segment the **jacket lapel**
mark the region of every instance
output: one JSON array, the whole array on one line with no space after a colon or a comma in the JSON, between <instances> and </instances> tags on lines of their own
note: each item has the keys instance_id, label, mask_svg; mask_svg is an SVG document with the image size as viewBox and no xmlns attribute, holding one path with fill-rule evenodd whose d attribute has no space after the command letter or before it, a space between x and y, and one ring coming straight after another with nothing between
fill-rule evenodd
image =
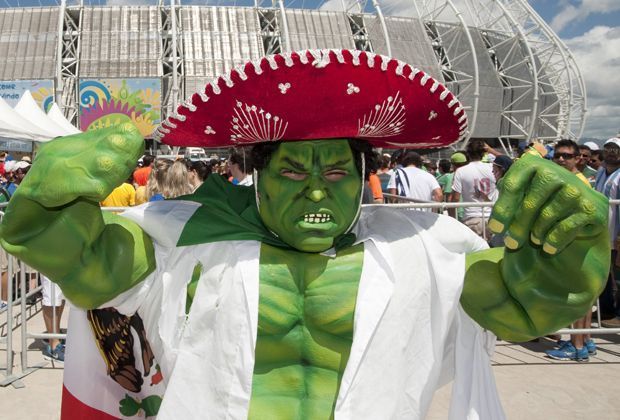
<instances>
[{"instance_id":1,"label":"jacket lapel","mask_svg":"<svg viewBox=\"0 0 620 420\"><path fill-rule=\"evenodd\" d=\"M353 342L349 358L341 383L336 406L336 412L345 400L361 364L366 350L391 299L394 287L394 275L391 269L392 265L391 256L388 245L384 242L378 237L364 242L364 257L363 268L359 287L355 310Z\"/></svg>"}]
</instances>

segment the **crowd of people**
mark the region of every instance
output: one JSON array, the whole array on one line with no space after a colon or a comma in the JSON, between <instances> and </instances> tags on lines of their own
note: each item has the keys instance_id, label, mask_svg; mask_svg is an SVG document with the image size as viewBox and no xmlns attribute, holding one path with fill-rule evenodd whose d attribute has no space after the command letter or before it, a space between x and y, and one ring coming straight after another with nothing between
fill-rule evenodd
<instances>
[{"instance_id":1,"label":"crowd of people","mask_svg":"<svg viewBox=\"0 0 620 420\"><path fill-rule=\"evenodd\" d=\"M434 159L416 152L406 150L374 155L365 171L366 183L362 200L364 204L398 203L400 196L414 202L482 203L481 206L467 206L449 209L447 214L456 218L495 247L505 246L503 235L492 235L487 223L492 207L482 205L494 202L498 196L497 184L514 162L513 158L491 147L484 140L474 139L467 144L466 149L453 152L448 159ZM192 193L198 189L209 176L219 176L236 185L252 186L252 156L243 149L234 149L227 160L213 159L209 161L163 158L148 154L143 156L129 179L116 188L99 204L103 207L129 207L152 201L171 199ZM611 199L620 199L620 138L610 138L602 149L595 143L578 144L571 140L560 140L551 147L532 142L520 153L532 150L568 170L585 183ZM65 299L45 276L33 274L28 289L42 285L43 309L47 332L58 333ZM28 155L16 161L5 151L0 156L0 202L8 201L30 168L31 160ZM587 361L589 356L596 354L596 345L589 334L574 334L566 341L557 336L557 349L546 351L549 357L562 360ZM620 327L620 293L618 293L612 263L607 286L600 299L600 309L604 327ZM620 266L620 217L616 206L610 206L609 230L612 240L612 261ZM44 356L60 361L64 360L64 342L51 338L43 350ZM0 310L7 306L8 258L6 252L2 251L2 277ZM574 328L590 328L592 320L591 310L584 317L573 324Z\"/></svg>"},{"instance_id":2,"label":"crowd of people","mask_svg":"<svg viewBox=\"0 0 620 420\"><path fill-rule=\"evenodd\" d=\"M374 174L382 180L379 195L370 180L367 187L373 191L374 201L366 200L365 203L378 202L375 198L380 197L380 202L394 202L399 200L383 198L380 192L408 198L412 202L442 202L494 203L498 196L497 184L513 163L514 159L494 149L482 140L471 140L465 150L454 152L449 159L432 160L415 152L410 151L381 156L379 167L371 169L371 178ZM571 172L579 179L610 199L620 199L620 138L615 137L606 141L602 149L594 142L579 144L572 140L564 139L546 147L539 143L530 143L521 153L531 150ZM617 206L610 206L609 230L612 241L612 267L610 271L607 286L600 299L602 326L612 328L620 328L620 296L614 276L614 265L620 265L618 250L620 246L620 221ZM450 209L448 213L466 225L494 247L504 246L504 235L492 235L487 223L492 207L483 207L475 205ZM589 357L596 354L596 346L590 334L574 334L567 340L554 336L557 341L556 348L546 352L549 357L559 360L588 361ZM592 310L583 317L575 322L572 327L578 329L591 328Z\"/></svg>"}]
</instances>

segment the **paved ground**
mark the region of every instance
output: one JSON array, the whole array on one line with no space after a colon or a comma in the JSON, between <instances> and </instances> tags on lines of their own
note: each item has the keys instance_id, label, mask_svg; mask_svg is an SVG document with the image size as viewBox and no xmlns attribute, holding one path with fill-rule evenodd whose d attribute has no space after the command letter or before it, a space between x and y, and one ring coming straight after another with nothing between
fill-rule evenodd
<instances>
[{"instance_id":1,"label":"paved ground","mask_svg":"<svg viewBox=\"0 0 620 420\"><path fill-rule=\"evenodd\" d=\"M498 343L493 361L493 369L504 408L509 419L525 419L529 420L546 419L620 419L620 395L614 390L620 375L620 335L615 335L594 336L599 349L598 354L587 363L557 362L544 357L544 350L552 348L553 342L544 338L539 342L520 345L504 342ZM38 369L21 380L24 387L18 389L12 386L0 387L0 419L46 420L59 418L62 377L62 366L48 364L44 368ZM446 419L449 405L450 387L446 387L437 391L428 419ZM29 366L43 361L40 352L42 344L41 340L29 340L27 353ZM40 313L33 311L28 326L30 332L43 332L43 322ZM20 372L19 333L14 333L15 371ZM6 344L0 343L0 369L6 368ZM5 315L0 316L0 331L6 335ZM0 370L0 380L4 379L4 371Z\"/></svg>"}]
</instances>

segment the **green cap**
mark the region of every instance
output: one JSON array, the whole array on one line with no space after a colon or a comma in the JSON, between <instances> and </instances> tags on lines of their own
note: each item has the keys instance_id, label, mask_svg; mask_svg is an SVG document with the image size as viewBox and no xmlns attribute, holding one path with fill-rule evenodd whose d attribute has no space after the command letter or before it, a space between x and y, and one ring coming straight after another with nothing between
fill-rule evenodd
<instances>
[{"instance_id":1,"label":"green cap","mask_svg":"<svg viewBox=\"0 0 620 420\"><path fill-rule=\"evenodd\" d=\"M467 158L464 153L459 152L453 153L450 159L452 163L456 164L461 163L465 163L467 162Z\"/></svg>"}]
</instances>

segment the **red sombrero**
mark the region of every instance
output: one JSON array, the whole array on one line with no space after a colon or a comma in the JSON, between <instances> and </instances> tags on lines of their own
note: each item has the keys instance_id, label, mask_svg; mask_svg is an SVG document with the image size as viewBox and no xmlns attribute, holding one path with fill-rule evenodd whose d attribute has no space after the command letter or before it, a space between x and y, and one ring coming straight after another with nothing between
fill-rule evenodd
<instances>
[{"instance_id":1,"label":"red sombrero","mask_svg":"<svg viewBox=\"0 0 620 420\"><path fill-rule=\"evenodd\" d=\"M287 141L338 138L355 138L367 140L374 146L392 148L434 148L446 146L460 139L467 131L467 120L465 112L455 96L440 83L425 73L401 61L363 51L351 50L309 50L298 52L277 54L247 63L215 79L199 92L178 107L177 111L160 125L155 134L156 139L173 146L219 147L238 146L281 140Z\"/></svg>"}]
</instances>

